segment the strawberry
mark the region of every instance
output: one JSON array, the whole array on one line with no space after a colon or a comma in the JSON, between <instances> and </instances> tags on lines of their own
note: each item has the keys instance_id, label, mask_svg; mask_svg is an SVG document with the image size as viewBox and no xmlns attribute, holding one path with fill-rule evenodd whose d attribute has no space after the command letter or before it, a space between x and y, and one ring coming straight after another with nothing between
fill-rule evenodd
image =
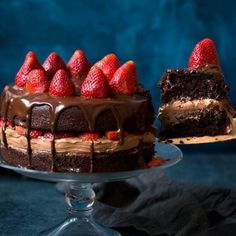
<instances>
[{"instance_id":1,"label":"strawberry","mask_svg":"<svg viewBox=\"0 0 236 236\"><path fill-rule=\"evenodd\" d=\"M79 139L80 138L83 140L87 141L96 140L100 138L100 134L96 132L97 133L88 132L86 133L82 133L84 134L79 135Z\"/></svg>"},{"instance_id":2,"label":"strawberry","mask_svg":"<svg viewBox=\"0 0 236 236\"><path fill-rule=\"evenodd\" d=\"M25 136L26 134L26 128L20 126L16 126L15 129L15 130L17 133L18 134L22 136Z\"/></svg>"},{"instance_id":3,"label":"strawberry","mask_svg":"<svg viewBox=\"0 0 236 236\"><path fill-rule=\"evenodd\" d=\"M75 86L71 79L69 77L68 73L64 70L61 69L57 71L50 83L49 90L49 94L52 96L64 97L65 96L74 96L75 94Z\"/></svg>"},{"instance_id":4,"label":"strawberry","mask_svg":"<svg viewBox=\"0 0 236 236\"><path fill-rule=\"evenodd\" d=\"M107 132L106 133L106 137L110 140L119 140L120 136L120 131L109 131Z\"/></svg>"},{"instance_id":5,"label":"strawberry","mask_svg":"<svg viewBox=\"0 0 236 236\"><path fill-rule=\"evenodd\" d=\"M162 165L168 161L170 160L167 158L165 158L157 156L153 158L147 165L149 168L161 166Z\"/></svg>"},{"instance_id":6,"label":"strawberry","mask_svg":"<svg viewBox=\"0 0 236 236\"><path fill-rule=\"evenodd\" d=\"M42 67L37 58L37 57L34 52L30 51L31 52L28 52L26 56L23 64L20 69L16 75L15 80L15 84L19 87L24 87L26 83L26 78L30 71L32 71L34 69L38 69L42 68Z\"/></svg>"},{"instance_id":7,"label":"strawberry","mask_svg":"<svg viewBox=\"0 0 236 236\"><path fill-rule=\"evenodd\" d=\"M46 74L48 78L48 79L52 79L56 72L60 69L62 69L67 70L66 65L59 55L57 53L53 52L46 58L46 59L43 64L43 68L45 69Z\"/></svg>"},{"instance_id":8,"label":"strawberry","mask_svg":"<svg viewBox=\"0 0 236 236\"><path fill-rule=\"evenodd\" d=\"M120 67L120 63L119 60L115 54L109 54L107 55L95 64L95 66L99 67L102 70L108 81L110 81L116 70Z\"/></svg>"},{"instance_id":9,"label":"strawberry","mask_svg":"<svg viewBox=\"0 0 236 236\"><path fill-rule=\"evenodd\" d=\"M132 61L128 61L119 68L115 73L109 83L110 86L115 94L132 95L134 94L136 88L137 80L137 75L135 63Z\"/></svg>"},{"instance_id":10,"label":"strawberry","mask_svg":"<svg viewBox=\"0 0 236 236\"><path fill-rule=\"evenodd\" d=\"M211 39L207 38L206 38L201 41L197 43L190 56L188 63L188 67L196 68L199 66L203 66L207 64L219 65L219 61L215 44L214 43Z\"/></svg>"},{"instance_id":11,"label":"strawberry","mask_svg":"<svg viewBox=\"0 0 236 236\"><path fill-rule=\"evenodd\" d=\"M6 123L6 126L11 127L12 127L11 122L9 121L5 121L4 119L0 119L0 127L4 126Z\"/></svg>"},{"instance_id":12,"label":"strawberry","mask_svg":"<svg viewBox=\"0 0 236 236\"><path fill-rule=\"evenodd\" d=\"M106 133L106 137L110 140L119 140L120 138L120 133L121 135L120 130L115 130L117 131L107 131ZM126 136L129 134L126 132L124 132L124 136Z\"/></svg>"},{"instance_id":13,"label":"strawberry","mask_svg":"<svg viewBox=\"0 0 236 236\"><path fill-rule=\"evenodd\" d=\"M75 134L71 133L67 132L69 133L59 133L55 134L55 138L57 139L66 138L73 137L74 135Z\"/></svg>"},{"instance_id":14,"label":"strawberry","mask_svg":"<svg viewBox=\"0 0 236 236\"><path fill-rule=\"evenodd\" d=\"M30 130L30 137L33 138L39 138L37 137L42 136L43 132L42 134L42 131L36 130Z\"/></svg>"},{"instance_id":15,"label":"strawberry","mask_svg":"<svg viewBox=\"0 0 236 236\"><path fill-rule=\"evenodd\" d=\"M72 77L72 79L77 86L77 83L79 87L84 79L88 73L90 69L90 64L83 51L79 50L76 50L72 56L67 64L67 67Z\"/></svg>"},{"instance_id":16,"label":"strawberry","mask_svg":"<svg viewBox=\"0 0 236 236\"><path fill-rule=\"evenodd\" d=\"M16 126L15 129L18 134L22 136L26 136L26 128L20 126ZM30 130L30 137L33 138L39 138L37 137L42 136L42 131L36 130Z\"/></svg>"},{"instance_id":17,"label":"strawberry","mask_svg":"<svg viewBox=\"0 0 236 236\"><path fill-rule=\"evenodd\" d=\"M49 83L47 79L46 74L43 69L34 69L27 75L26 84L26 90L30 93L40 93L47 92L49 88Z\"/></svg>"},{"instance_id":18,"label":"strawberry","mask_svg":"<svg viewBox=\"0 0 236 236\"><path fill-rule=\"evenodd\" d=\"M50 132L46 132L46 134L45 132L43 137L47 139L53 139L54 138L54 134Z\"/></svg>"},{"instance_id":19,"label":"strawberry","mask_svg":"<svg viewBox=\"0 0 236 236\"><path fill-rule=\"evenodd\" d=\"M110 93L109 85L106 79L104 74L103 74L102 70L95 66L93 66L90 70L87 76L82 84L81 89L81 95L85 97L94 98L104 98L109 97Z\"/></svg>"},{"instance_id":20,"label":"strawberry","mask_svg":"<svg viewBox=\"0 0 236 236\"><path fill-rule=\"evenodd\" d=\"M0 127L4 126L5 124L5 120L4 119L0 119Z\"/></svg>"},{"instance_id":21,"label":"strawberry","mask_svg":"<svg viewBox=\"0 0 236 236\"><path fill-rule=\"evenodd\" d=\"M71 137L75 136L71 133L60 133L54 134L50 132L46 132L44 135L44 138L49 139L54 139L52 138L59 139Z\"/></svg>"}]
</instances>

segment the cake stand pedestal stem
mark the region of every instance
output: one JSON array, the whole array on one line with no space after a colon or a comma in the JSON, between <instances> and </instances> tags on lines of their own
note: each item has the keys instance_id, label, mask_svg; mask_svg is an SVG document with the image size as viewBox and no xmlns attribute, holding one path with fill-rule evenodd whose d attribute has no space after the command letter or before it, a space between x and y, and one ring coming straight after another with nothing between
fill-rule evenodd
<instances>
[{"instance_id":1,"label":"cake stand pedestal stem","mask_svg":"<svg viewBox=\"0 0 236 236\"><path fill-rule=\"evenodd\" d=\"M92 216L92 207L94 203L95 197L95 193L92 188L92 184L88 183L69 182L68 190L65 196L65 200L68 206L69 214L69 218L62 223L49 230L40 233L40 235L51 236L111 236L119 236L121 235L117 232L103 226L95 222Z\"/></svg>"}]
</instances>

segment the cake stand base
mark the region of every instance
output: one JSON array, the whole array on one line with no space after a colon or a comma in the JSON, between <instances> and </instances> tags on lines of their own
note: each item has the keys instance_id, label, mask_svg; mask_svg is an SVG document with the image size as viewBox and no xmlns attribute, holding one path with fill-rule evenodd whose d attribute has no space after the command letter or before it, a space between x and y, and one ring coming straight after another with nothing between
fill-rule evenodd
<instances>
[{"instance_id":1,"label":"cake stand base","mask_svg":"<svg viewBox=\"0 0 236 236\"><path fill-rule=\"evenodd\" d=\"M117 232L115 231L98 224L91 218L86 218L74 217L66 220L62 223L55 227L46 231L41 232L39 235L42 236L122 236Z\"/></svg>"},{"instance_id":2,"label":"cake stand base","mask_svg":"<svg viewBox=\"0 0 236 236\"><path fill-rule=\"evenodd\" d=\"M65 196L65 200L68 206L69 213L70 217L62 223L48 230L44 231L39 234L41 236L120 236L119 233L104 226L97 224L94 220L92 216L92 207L95 198L95 194L90 183L86 183L70 182L69 184L68 191Z\"/></svg>"}]
</instances>

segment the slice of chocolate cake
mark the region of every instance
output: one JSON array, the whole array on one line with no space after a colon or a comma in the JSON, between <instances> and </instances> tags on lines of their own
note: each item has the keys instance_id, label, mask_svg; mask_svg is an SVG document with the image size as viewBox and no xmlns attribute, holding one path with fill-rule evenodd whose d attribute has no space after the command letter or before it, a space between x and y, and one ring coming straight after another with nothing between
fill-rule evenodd
<instances>
[{"instance_id":1,"label":"slice of chocolate cake","mask_svg":"<svg viewBox=\"0 0 236 236\"><path fill-rule=\"evenodd\" d=\"M161 79L159 85L161 92L161 104L158 116L161 122L161 137L164 139L174 137L201 136L214 136L220 134L227 134L231 132L232 128L232 123L234 112L227 94L229 89L224 79L224 76L218 63L218 59L214 43L209 39L205 39L196 45L189 60L189 68L181 69L168 69Z\"/></svg>"}]
</instances>

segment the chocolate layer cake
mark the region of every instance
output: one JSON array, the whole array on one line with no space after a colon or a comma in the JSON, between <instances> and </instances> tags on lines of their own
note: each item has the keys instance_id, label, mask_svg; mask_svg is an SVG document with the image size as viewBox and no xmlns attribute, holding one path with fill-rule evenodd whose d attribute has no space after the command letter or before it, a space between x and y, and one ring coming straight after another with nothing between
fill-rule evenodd
<instances>
[{"instance_id":1,"label":"chocolate layer cake","mask_svg":"<svg viewBox=\"0 0 236 236\"><path fill-rule=\"evenodd\" d=\"M229 90L219 65L209 64L202 64L200 63L205 52L204 48L197 55L198 64L190 65L189 68L181 69L168 69L161 79L159 85L161 92L161 104L158 116L162 124L161 133L161 137L164 139L174 137L201 136L213 136L221 134L227 134L231 132L232 128L232 123L234 112L227 94ZM193 53L197 53L194 50Z\"/></svg>"},{"instance_id":2,"label":"chocolate layer cake","mask_svg":"<svg viewBox=\"0 0 236 236\"><path fill-rule=\"evenodd\" d=\"M133 94L119 93L111 89L109 97L88 97L79 93L82 91L87 91L83 83L87 85L90 78L89 73L81 79L76 86L77 90L72 97L65 95L61 96L52 95L59 86L51 90L51 85L57 76L58 71L56 73L50 82L48 78L50 84L49 88L42 92L32 92L27 86L27 76L26 81L26 86L19 86L19 82L5 87L1 97L1 141L2 145L1 147L3 159L8 163L19 166L34 169L50 171L75 172L107 172L131 170L146 167L146 163L152 159L154 152L154 148L155 136L152 125L154 116L150 93L139 85L135 84L135 88ZM90 71L95 70L102 74L100 69L91 67ZM63 93L67 90L68 86L64 88ZM66 72L69 76L73 73ZM82 85L81 91L78 84ZM94 77L94 82L98 77Z\"/></svg>"}]
</instances>

